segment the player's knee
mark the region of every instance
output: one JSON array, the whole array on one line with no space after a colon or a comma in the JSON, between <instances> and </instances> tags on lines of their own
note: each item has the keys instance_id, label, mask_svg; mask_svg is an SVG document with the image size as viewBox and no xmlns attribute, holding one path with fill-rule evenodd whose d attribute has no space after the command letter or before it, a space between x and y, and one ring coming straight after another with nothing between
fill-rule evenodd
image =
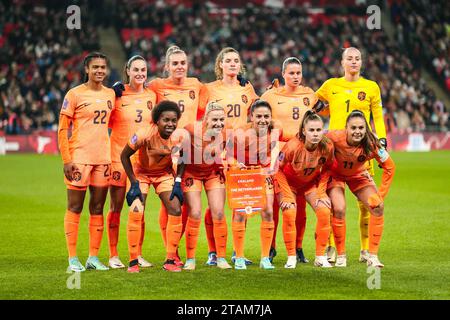
<instances>
[{"instance_id":1,"label":"player's knee","mask_svg":"<svg viewBox=\"0 0 450 320\"><path fill-rule=\"evenodd\" d=\"M102 203L94 203L96 204L91 204L89 205L90 213L95 214L103 214L103 208L104 204Z\"/></svg>"},{"instance_id":2,"label":"player's knee","mask_svg":"<svg viewBox=\"0 0 450 320\"><path fill-rule=\"evenodd\" d=\"M346 209L346 207L344 206L334 206L333 209L333 213L334 217L339 218L341 219L345 217Z\"/></svg>"},{"instance_id":3,"label":"player's knee","mask_svg":"<svg viewBox=\"0 0 450 320\"><path fill-rule=\"evenodd\" d=\"M382 216L384 213L384 206L382 202L378 207L372 209L372 211L375 216Z\"/></svg>"},{"instance_id":4,"label":"player's knee","mask_svg":"<svg viewBox=\"0 0 450 320\"><path fill-rule=\"evenodd\" d=\"M167 208L168 214L171 215L176 216L180 216L182 212L181 207L179 206L169 206L169 208Z\"/></svg>"},{"instance_id":5,"label":"player's knee","mask_svg":"<svg viewBox=\"0 0 450 320\"><path fill-rule=\"evenodd\" d=\"M201 211L199 210L193 210L189 213L189 217L193 219L197 220L201 219Z\"/></svg>"},{"instance_id":6,"label":"player's knee","mask_svg":"<svg viewBox=\"0 0 450 320\"><path fill-rule=\"evenodd\" d=\"M271 210L264 210L261 214L263 220L265 221L269 221L269 222L273 220L273 211Z\"/></svg>"},{"instance_id":7,"label":"player's knee","mask_svg":"<svg viewBox=\"0 0 450 320\"><path fill-rule=\"evenodd\" d=\"M218 220L220 221L224 219L224 214L222 210L219 211L211 212L211 214L214 218L214 220Z\"/></svg>"},{"instance_id":8,"label":"player's knee","mask_svg":"<svg viewBox=\"0 0 450 320\"><path fill-rule=\"evenodd\" d=\"M123 205L123 201L120 201L122 202L115 200L117 201L111 201L110 206L110 211L113 212L121 212Z\"/></svg>"},{"instance_id":9,"label":"player's knee","mask_svg":"<svg viewBox=\"0 0 450 320\"><path fill-rule=\"evenodd\" d=\"M68 210L74 213L81 213L83 208L83 204L71 203L69 203L68 206Z\"/></svg>"}]
</instances>

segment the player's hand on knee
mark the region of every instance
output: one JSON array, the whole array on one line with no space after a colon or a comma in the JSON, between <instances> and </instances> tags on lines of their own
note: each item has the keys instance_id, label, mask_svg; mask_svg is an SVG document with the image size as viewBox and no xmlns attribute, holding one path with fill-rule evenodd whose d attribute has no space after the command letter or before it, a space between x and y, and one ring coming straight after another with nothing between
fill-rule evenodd
<instances>
[{"instance_id":1,"label":"player's hand on knee","mask_svg":"<svg viewBox=\"0 0 450 320\"><path fill-rule=\"evenodd\" d=\"M323 198L316 199L315 205L316 209L320 204L322 204L328 208L331 209L331 200L327 197Z\"/></svg>"},{"instance_id":2,"label":"player's hand on knee","mask_svg":"<svg viewBox=\"0 0 450 320\"><path fill-rule=\"evenodd\" d=\"M281 201L280 204L280 208L283 210L292 209L290 208L295 208L295 204L290 202Z\"/></svg>"},{"instance_id":3,"label":"player's hand on knee","mask_svg":"<svg viewBox=\"0 0 450 320\"><path fill-rule=\"evenodd\" d=\"M169 200L173 200L175 196L176 197L177 197L181 205L183 204L184 199L182 190L181 185L181 178L177 177L174 184Z\"/></svg>"},{"instance_id":4,"label":"player's hand on knee","mask_svg":"<svg viewBox=\"0 0 450 320\"><path fill-rule=\"evenodd\" d=\"M139 198L140 199L142 203L144 203L143 198L143 196L139 186L139 181L133 181L135 182L131 182L131 186L129 190L126 195L126 198L128 206L131 206L133 202L136 198Z\"/></svg>"}]
</instances>

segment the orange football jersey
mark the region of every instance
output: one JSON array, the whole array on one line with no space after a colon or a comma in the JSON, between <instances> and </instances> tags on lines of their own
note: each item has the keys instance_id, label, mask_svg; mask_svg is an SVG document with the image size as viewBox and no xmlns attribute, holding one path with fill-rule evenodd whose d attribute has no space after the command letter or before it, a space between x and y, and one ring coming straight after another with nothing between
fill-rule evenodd
<instances>
[{"instance_id":1,"label":"orange football jersey","mask_svg":"<svg viewBox=\"0 0 450 320\"><path fill-rule=\"evenodd\" d=\"M184 83L181 85L174 84L172 80L167 78L156 78L149 83L148 87L156 93L157 97L157 103L167 100L177 103L182 114L177 126L179 128L184 128L187 124L195 122L198 118L198 113L202 114L205 110L208 99L208 88L196 78L189 77L185 79Z\"/></svg>"},{"instance_id":2,"label":"orange football jersey","mask_svg":"<svg viewBox=\"0 0 450 320\"><path fill-rule=\"evenodd\" d=\"M224 151L225 143L225 131L224 129L220 135L209 137L204 136L205 128L203 125L201 130L195 130L194 124L190 124L184 128L189 132L190 138L189 150L183 150L183 152L188 152L184 154L186 161L186 170L199 179L207 177L214 171L219 169L222 165L222 152Z\"/></svg>"},{"instance_id":3,"label":"orange football jersey","mask_svg":"<svg viewBox=\"0 0 450 320\"><path fill-rule=\"evenodd\" d=\"M133 133L137 131L139 128L148 126L151 121L151 111L156 103L156 94L150 89L144 89L144 92L139 93L132 91L128 85L125 85L125 89L122 94L122 97L116 99L116 107L113 111L111 116L109 125L112 130L110 138L111 138L111 156L112 162L120 162L120 155L124 147L127 143Z\"/></svg>"},{"instance_id":4,"label":"orange football jersey","mask_svg":"<svg viewBox=\"0 0 450 320\"><path fill-rule=\"evenodd\" d=\"M297 87L296 92L288 92L284 86L282 87L273 88L265 92L261 97L261 99L269 102L272 108L272 119L280 125L283 129L283 141L287 141L297 134L305 113L313 107L318 100L317 96L311 88L302 86Z\"/></svg>"},{"instance_id":5,"label":"orange football jersey","mask_svg":"<svg viewBox=\"0 0 450 320\"><path fill-rule=\"evenodd\" d=\"M209 95L209 102L214 101L220 104L224 107L226 116L226 127L234 129L243 128L247 125L248 122L249 110L252 104L258 97L252 85L249 83L244 87L237 84L232 87L225 86L221 79L207 84Z\"/></svg>"},{"instance_id":6,"label":"orange football jersey","mask_svg":"<svg viewBox=\"0 0 450 320\"><path fill-rule=\"evenodd\" d=\"M169 173L173 173L173 168L172 155L175 154L175 149L178 148L181 141L175 140L172 136L167 139L163 139L160 135L156 124L151 123L149 126L143 127L137 130L128 141L129 147L137 152L132 157L132 164L136 174L144 174L153 177L157 177Z\"/></svg>"},{"instance_id":7,"label":"orange football jersey","mask_svg":"<svg viewBox=\"0 0 450 320\"><path fill-rule=\"evenodd\" d=\"M282 170L291 186L300 187L316 179L320 174L323 167L331 168L333 162L334 150L333 143L328 139L326 150L322 150L318 147L313 151L308 151L305 147L304 142L297 137L294 137L284 145L279 157L280 163L280 170Z\"/></svg>"},{"instance_id":8,"label":"orange football jersey","mask_svg":"<svg viewBox=\"0 0 450 320\"><path fill-rule=\"evenodd\" d=\"M69 138L69 152L74 163L95 165L111 163L110 148L110 139L108 133L108 125L111 113L114 107L115 99L115 94L113 90L104 86L98 91L90 89L85 83L68 90L63 102L60 113L65 115L71 118L72 124L71 136Z\"/></svg>"}]
</instances>

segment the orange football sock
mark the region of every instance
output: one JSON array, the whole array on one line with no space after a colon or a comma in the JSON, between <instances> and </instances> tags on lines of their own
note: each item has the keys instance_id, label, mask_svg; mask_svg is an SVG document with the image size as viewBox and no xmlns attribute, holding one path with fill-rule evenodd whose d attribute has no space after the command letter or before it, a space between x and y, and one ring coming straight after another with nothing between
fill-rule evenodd
<instances>
[{"instance_id":1,"label":"orange football sock","mask_svg":"<svg viewBox=\"0 0 450 320\"><path fill-rule=\"evenodd\" d=\"M383 232L384 224L384 215L380 216L376 216L372 214L370 215L369 226L369 253L372 254L377 255L381 238Z\"/></svg>"},{"instance_id":2,"label":"orange football sock","mask_svg":"<svg viewBox=\"0 0 450 320\"><path fill-rule=\"evenodd\" d=\"M89 256L98 256L98 252L100 248L103 234L104 226L104 222L103 215L98 215L90 214L89 225Z\"/></svg>"},{"instance_id":3,"label":"orange football sock","mask_svg":"<svg viewBox=\"0 0 450 320\"><path fill-rule=\"evenodd\" d=\"M163 203L161 201L161 205L159 215L159 222L161 235L164 243L164 247L167 247L167 240L166 236L167 232L168 214L166 209Z\"/></svg>"},{"instance_id":4,"label":"orange football sock","mask_svg":"<svg viewBox=\"0 0 450 320\"><path fill-rule=\"evenodd\" d=\"M130 261L137 259L139 255L139 244L141 237L141 233L142 221L144 213L137 211L137 207L135 212L130 210L128 217L127 233L129 253L130 257Z\"/></svg>"},{"instance_id":5,"label":"orange football sock","mask_svg":"<svg viewBox=\"0 0 450 320\"><path fill-rule=\"evenodd\" d=\"M232 227L233 239L234 249L236 253L236 257L244 257L244 250L245 230L245 221L241 222L232 221Z\"/></svg>"},{"instance_id":6,"label":"orange football sock","mask_svg":"<svg viewBox=\"0 0 450 320\"><path fill-rule=\"evenodd\" d=\"M331 228L330 223L330 210L325 207L321 207L315 210L317 219L315 235L316 241L316 256L324 256Z\"/></svg>"},{"instance_id":7,"label":"orange football sock","mask_svg":"<svg viewBox=\"0 0 450 320\"><path fill-rule=\"evenodd\" d=\"M120 212L112 212L110 211L107 216L107 231L108 241L109 245L110 257L118 256L118 252L117 247L119 235L120 217Z\"/></svg>"},{"instance_id":8,"label":"orange football sock","mask_svg":"<svg viewBox=\"0 0 450 320\"><path fill-rule=\"evenodd\" d=\"M182 217L178 216L168 215L168 220L166 232L167 245L166 248L167 255L167 259L174 259L177 254L177 249L181 238L182 226Z\"/></svg>"},{"instance_id":9,"label":"orange football sock","mask_svg":"<svg viewBox=\"0 0 450 320\"><path fill-rule=\"evenodd\" d=\"M227 225L225 217L221 220L213 220L214 243L217 244L215 249L217 249L216 254L217 252L217 257L221 258L225 258L226 257L227 235L228 237L227 226Z\"/></svg>"},{"instance_id":10,"label":"orange football sock","mask_svg":"<svg viewBox=\"0 0 450 320\"><path fill-rule=\"evenodd\" d=\"M273 220L271 221L263 221L261 222L260 231L261 251L261 257L268 257L270 252L270 248L272 241L273 236L274 224Z\"/></svg>"},{"instance_id":11,"label":"orange football sock","mask_svg":"<svg viewBox=\"0 0 450 320\"><path fill-rule=\"evenodd\" d=\"M295 223L296 215L296 208L292 208L283 211L282 215L283 223L282 228L283 226L283 233L284 241L286 248L288 256L296 256L296 227Z\"/></svg>"},{"instance_id":12,"label":"orange football sock","mask_svg":"<svg viewBox=\"0 0 450 320\"><path fill-rule=\"evenodd\" d=\"M274 200L273 205L273 213L274 229L272 241L271 246L272 248L276 248L276 237L279 220L279 212L280 210L278 202L275 198Z\"/></svg>"},{"instance_id":13,"label":"orange football sock","mask_svg":"<svg viewBox=\"0 0 450 320\"><path fill-rule=\"evenodd\" d=\"M338 255L346 254L345 253L345 246L346 230L346 226L345 217L344 219L340 219L333 216L332 219L332 226L334 237L336 247Z\"/></svg>"},{"instance_id":14,"label":"orange football sock","mask_svg":"<svg viewBox=\"0 0 450 320\"><path fill-rule=\"evenodd\" d=\"M66 210L64 218L64 228L66 239L66 241L69 257L70 258L77 256L76 251L77 242L78 236L79 222L81 213L79 214L69 211L71 210Z\"/></svg>"},{"instance_id":15,"label":"orange football sock","mask_svg":"<svg viewBox=\"0 0 450 320\"><path fill-rule=\"evenodd\" d=\"M145 233L145 213L142 217L141 226L140 238L139 242L138 251L138 256L142 256L142 250L143 244Z\"/></svg>"},{"instance_id":16,"label":"orange football sock","mask_svg":"<svg viewBox=\"0 0 450 320\"><path fill-rule=\"evenodd\" d=\"M208 245L208 252L217 252L215 240L215 233L214 235L215 229L214 231L215 222L213 222L212 215L210 210L208 206L205 212L205 216L204 221L207 239Z\"/></svg>"},{"instance_id":17,"label":"orange football sock","mask_svg":"<svg viewBox=\"0 0 450 320\"><path fill-rule=\"evenodd\" d=\"M303 194L299 194L296 198L297 207L296 218L296 248L303 248L303 241L306 225L306 202L305 198Z\"/></svg>"},{"instance_id":18,"label":"orange football sock","mask_svg":"<svg viewBox=\"0 0 450 320\"><path fill-rule=\"evenodd\" d=\"M186 225L186 232L185 236L186 242L186 248L187 258L190 259L195 258L195 253L198 239L201 220L199 219L193 219L192 217L188 217Z\"/></svg>"}]
</instances>

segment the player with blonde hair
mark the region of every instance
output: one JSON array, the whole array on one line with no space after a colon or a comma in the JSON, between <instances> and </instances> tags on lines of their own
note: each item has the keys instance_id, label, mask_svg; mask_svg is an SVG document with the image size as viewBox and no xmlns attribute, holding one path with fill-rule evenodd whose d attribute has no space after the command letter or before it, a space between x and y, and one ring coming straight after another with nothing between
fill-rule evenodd
<instances>
[{"instance_id":1,"label":"player with blonde hair","mask_svg":"<svg viewBox=\"0 0 450 320\"><path fill-rule=\"evenodd\" d=\"M189 212L186 227L186 244L187 258L184 269L189 270L194 270L196 266L195 254L201 221L201 198L202 184L205 189L214 226L213 230L217 253L217 266L221 269L230 269L231 267L225 259L226 255L227 235L228 237L226 218L224 210L225 200L225 177L223 172L222 155L225 148L226 139L225 134L225 110L219 103L210 102L207 106L200 130L191 123L184 128L189 132L191 140L187 150L183 150L186 162L183 178L183 190Z\"/></svg>"},{"instance_id":2,"label":"player with blonde hair","mask_svg":"<svg viewBox=\"0 0 450 320\"><path fill-rule=\"evenodd\" d=\"M178 104L181 114L181 118L179 119L178 128L184 128L188 123L193 123L203 115L208 99L208 91L205 85L200 82L197 78L187 76L189 65L187 54L175 44L167 49L165 57L164 71L167 76L166 78L158 78L154 79L148 83L148 88L155 92L157 97L156 103L163 101L172 101ZM167 211L165 207L161 205L159 217L160 229L164 245L168 245L165 237L168 218ZM184 233L187 219L187 210L183 205L183 224L182 233ZM184 265L178 254L175 262L180 266ZM178 130L175 135L181 134L183 132Z\"/></svg>"},{"instance_id":3,"label":"player with blonde hair","mask_svg":"<svg viewBox=\"0 0 450 320\"><path fill-rule=\"evenodd\" d=\"M226 122L227 128L235 129L244 128L249 121L249 111L252 104L258 97L251 83L245 79L246 70L244 64L238 51L230 46L222 49L216 57L215 66L216 81L207 84L210 97L209 102L214 101L219 103L225 108ZM216 265L217 253L213 229L213 221L209 207L205 213L205 226L208 242L209 251L207 265ZM246 264L251 264L250 260L246 259ZM232 259L233 263L235 259L233 253Z\"/></svg>"}]
</instances>

